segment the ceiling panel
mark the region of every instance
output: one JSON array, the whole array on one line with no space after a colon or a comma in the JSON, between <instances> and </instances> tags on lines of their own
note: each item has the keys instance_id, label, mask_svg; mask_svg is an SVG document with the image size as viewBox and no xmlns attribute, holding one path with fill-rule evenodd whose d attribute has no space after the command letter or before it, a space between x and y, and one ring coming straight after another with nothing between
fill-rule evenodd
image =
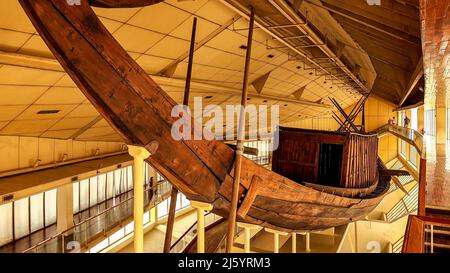
<instances>
[{"instance_id":1,"label":"ceiling panel","mask_svg":"<svg viewBox=\"0 0 450 273\"><path fill-rule=\"evenodd\" d=\"M190 17L190 14L182 10L169 5L165 3L161 3L161 4L149 6L143 8L132 17L128 22L129 24L151 30L161 33L170 33L177 27ZM166 19L170 18L170 20Z\"/></svg>"},{"instance_id":2,"label":"ceiling panel","mask_svg":"<svg viewBox=\"0 0 450 273\"><path fill-rule=\"evenodd\" d=\"M56 87L52 87L46 91L38 100L33 103L37 104L46 105L51 104L49 105L56 104L79 104L87 100L82 92L77 88Z\"/></svg>"}]
</instances>

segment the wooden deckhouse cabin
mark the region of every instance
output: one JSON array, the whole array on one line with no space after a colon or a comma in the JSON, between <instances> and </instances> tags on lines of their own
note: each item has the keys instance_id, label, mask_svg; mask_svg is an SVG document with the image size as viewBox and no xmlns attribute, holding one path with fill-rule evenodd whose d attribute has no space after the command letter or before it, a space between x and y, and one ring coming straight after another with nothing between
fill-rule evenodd
<instances>
[{"instance_id":1,"label":"wooden deckhouse cabin","mask_svg":"<svg viewBox=\"0 0 450 273\"><path fill-rule=\"evenodd\" d=\"M366 188L372 185L376 181L377 175L377 161L378 139L377 135L365 135L354 133L343 133L297 129L281 127L279 131L279 145L278 149L274 151L272 162L272 170L286 177L298 182L307 182L325 186L345 188Z\"/></svg>"}]
</instances>

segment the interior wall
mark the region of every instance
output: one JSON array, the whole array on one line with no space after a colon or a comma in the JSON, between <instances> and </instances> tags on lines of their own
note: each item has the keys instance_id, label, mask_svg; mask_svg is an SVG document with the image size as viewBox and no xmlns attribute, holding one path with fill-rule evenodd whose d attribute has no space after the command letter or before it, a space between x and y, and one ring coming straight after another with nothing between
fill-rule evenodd
<instances>
[{"instance_id":1,"label":"interior wall","mask_svg":"<svg viewBox=\"0 0 450 273\"><path fill-rule=\"evenodd\" d=\"M296 121L283 124L281 125L288 127L296 128L309 129L318 130L335 131L338 129L338 125L336 121L330 116L324 116L320 117L317 117L305 119L298 120Z\"/></svg>"},{"instance_id":2,"label":"interior wall","mask_svg":"<svg viewBox=\"0 0 450 273\"><path fill-rule=\"evenodd\" d=\"M389 119L395 116L397 120L397 114L394 110L396 106L378 98L372 96L368 98L365 107L365 123L366 131L369 132L373 131L387 124ZM379 138L378 151L379 156L384 162L388 162L396 158L398 153L398 138L390 134L386 134ZM362 114L360 114L355 121L355 124L361 124L361 120ZM346 109L347 114L351 111L352 107Z\"/></svg>"},{"instance_id":3,"label":"interior wall","mask_svg":"<svg viewBox=\"0 0 450 273\"><path fill-rule=\"evenodd\" d=\"M64 157L68 160L94 156L97 151L102 154L122 151L123 143L115 142L81 141L52 139L48 138L11 136L0 136L0 165L0 172L30 167L34 166L37 160L40 160L39 165L43 165L62 161Z\"/></svg>"}]
</instances>

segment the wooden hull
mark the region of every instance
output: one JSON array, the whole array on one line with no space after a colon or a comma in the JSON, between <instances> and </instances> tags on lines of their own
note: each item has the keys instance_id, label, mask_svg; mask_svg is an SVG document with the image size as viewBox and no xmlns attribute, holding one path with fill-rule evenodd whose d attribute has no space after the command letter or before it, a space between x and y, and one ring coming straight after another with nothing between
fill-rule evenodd
<instances>
[{"instance_id":1,"label":"wooden hull","mask_svg":"<svg viewBox=\"0 0 450 273\"><path fill-rule=\"evenodd\" d=\"M227 218L230 204L233 173L234 151L224 143L217 141L175 141L171 135L171 127L176 118L171 117L171 110L176 103L146 74L118 43L100 22L86 0L81 0L81 6L69 6L66 1L56 0L19 0L24 9L39 33L67 72L90 101L110 124L122 137L126 143L145 147L153 154L146 160L151 164L177 188L189 198L194 200L212 203L217 214ZM375 208L387 190L388 182L381 181L378 193L361 198L342 197L299 184L262 167L245 158L242 164L242 177L239 196L243 195L238 212L239 220L282 230L312 230L323 229L348 223L353 220L362 218Z\"/></svg>"}]
</instances>

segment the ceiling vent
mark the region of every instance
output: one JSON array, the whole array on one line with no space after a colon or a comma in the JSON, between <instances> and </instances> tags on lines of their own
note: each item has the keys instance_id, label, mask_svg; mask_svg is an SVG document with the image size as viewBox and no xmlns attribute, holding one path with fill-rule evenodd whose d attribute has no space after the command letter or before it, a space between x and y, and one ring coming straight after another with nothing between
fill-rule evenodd
<instances>
[{"instance_id":1,"label":"ceiling vent","mask_svg":"<svg viewBox=\"0 0 450 273\"><path fill-rule=\"evenodd\" d=\"M55 114L60 112L60 110L42 110L37 113L38 115L42 115Z\"/></svg>"},{"instance_id":2,"label":"ceiling vent","mask_svg":"<svg viewBox=\"0 0 450 273\"><path fill-rule=\"evenodd\" d=\"M13 199L14 197L14 195L12 194L8 195L3 196L3 202L9 201Z\"/></svg>"}]
</instances>

